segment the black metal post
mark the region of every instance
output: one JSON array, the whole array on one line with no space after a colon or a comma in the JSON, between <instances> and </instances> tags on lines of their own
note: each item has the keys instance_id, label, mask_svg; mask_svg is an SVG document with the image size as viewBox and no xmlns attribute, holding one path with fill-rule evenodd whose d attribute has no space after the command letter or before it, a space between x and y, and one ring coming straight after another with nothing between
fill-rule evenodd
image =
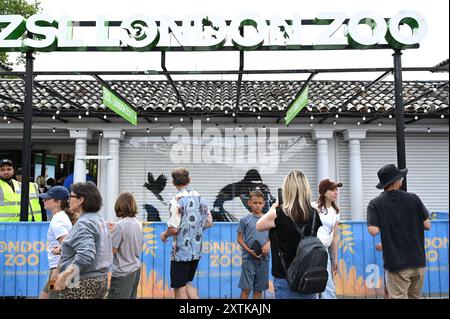
<instances>
[{"instance_id":1,"label":"black metal post","mask_svg":"<svg viewBox=\"0 0 450 319\"><path fill-rule=\"evenodd\" d=\"M29 188L31 164L31 146L32 122L33 110L32 106L33 92L33 53L29 50L26 54L26 65L25 88L24 116L23 133L22 156L22 173L21 196L21 202L20 221L28 221L29 203Z\"/></svg>"},{"instance_id":2,"label":"black metal post","mask_svg":"<svg viewBox=\"0 0 450 319\"><path fill-rule=\"evenodd\" d=\"M399 169L403 169L406 168L405 134L404 127L405 127L404 112L403 89L402 78L401 55L402 55L401 50L395 50L393 55L394 59L394 73L395 95L395 101L396 131L397 153L397 164ZM407 191L407 181L405 176L404 182L403 180L402 190Z\"/></svg>"}]
</instances>

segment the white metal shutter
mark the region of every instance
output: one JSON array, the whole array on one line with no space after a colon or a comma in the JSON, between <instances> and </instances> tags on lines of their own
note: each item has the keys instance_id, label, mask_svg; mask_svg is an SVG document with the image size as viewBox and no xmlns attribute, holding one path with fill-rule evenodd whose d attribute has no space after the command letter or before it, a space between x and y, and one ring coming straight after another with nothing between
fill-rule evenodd
<instances>
[{"instance_id":1,"label":"white metal shutter","mask_svg":"<svg viewBox=\"0 0 450 319\"><path fill-rule=\"evenodd\" d=\"M337 180L343 184L343 188L340 188L338 200L338 206L340 210L341 220L351 220L350 197L349 164L349 146L348 142L344 141L342 134L338 134L337 137L337 152L338 156L337 173Z\"/></svg>"},{"instance_id":2,"label":"white metal shutter","mask_svg":"<svg viewBox=\"0 0 450 319\"><path fill-rule=\"evenodd\" d=\"M408 192L416 193L421 199L429 211L449 211L449 205L448 195L449 191L449 164L448 160L449 150L448 134L428 134L406 133L406 167L409 169L407 177ZM361 141L361 149L363 176L363 181L364 207L366 208L370 200L375 197L382 191L374 187L378 182L377 172L383 165L391 163L397 164L396 138L394 133L368 133L366 139ZM366 210L363 215L366 216Z\"/></svg>"},{"instance_id":3,"label":"white metal shutter","mask_svg":"<svg viewBox=\"0 0 450 319\"><path fill-rule=\"evenodd\" d=\"M185 167L189 169L192 180L191 186L200 193L207 201L211 209L218 193L222 188L229 184L238 182L244 178L246 172L250 169L257 169L261 175L263 183L267 184L272 195L277 198L277 189L281 187L285 174L294 169L300 169L308 176L313 192L316 188L317 176L316 160L317 156L316 142L312 140L310 134L303 133L297 136L279 136L279 162L276 169L270 171L266 164L245 164L241 165L217 163L174 163L169 154L174 144L168 136L154 136L128 137L120 144L120 168L119 191L130 191L135 194L142 220L146 215L143 205L147 203L152 205L158 209L162 221L166 221L168 217L168 208L162 203L149 191L143 186L147 179L147 173L152 172L155 179L162 173L167 177L167 184L161 195L167 204L176 191L171 182L171 171L177 167ZM224 203L225 209L239 219L248 213L239 198ZM247 146L244 144L245 154L247 154ZM223 152L228 151L223 146Z\"/></svg>"}]
</instances>

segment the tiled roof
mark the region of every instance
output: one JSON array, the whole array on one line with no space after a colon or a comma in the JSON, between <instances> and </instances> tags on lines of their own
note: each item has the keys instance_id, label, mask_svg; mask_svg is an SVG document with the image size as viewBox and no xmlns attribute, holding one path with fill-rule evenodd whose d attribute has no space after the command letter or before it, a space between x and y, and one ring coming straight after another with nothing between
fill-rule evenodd
<instances>
[{"instance_id":1,"label":"tiled roof","mask_svg":"<svg viewBox=\"0 0 450 319\"><path fill-rule=\"evenodd\" d=\"M97 81L50 80L52 81L38 81L39 84L57 92L73 103L55 96L38 86L34 87L33 105L36 110L54 112L59 109L61 113L68 111L102 111L106 109L102 102L102 87ZM243 81L241 86L240 111L247 112L275 113L286 110L302 86L302 82L296 81ZM190 112L222 112L226 110L231 110L235 107L237 91L237 82L229 81L180 81L175 84ZM149 111L157 113L171 111L184 112L183 107L169 83L165 81L113 81L107 82L142 112ZM309 99L308 112L328 112L337 110L346 101L370 82L358 81L312 81L309 86ZM382 81L377 83L346 106L348 111L365 112L377 112L388 111L394 108L395 103L393 82ZM21 111L20 103L24 98L24 82L20 80L0 79L0 111L7 112ZM413 113L433 111L448 108L449 102L449 88L448 83L444 87L406 106L405 111ZM437 81L435 82L404 82L404 102L409 101L446 83Z\"/></svg>"},{"instance_id":2,"label":"tiled roof","mask_svg":"<svg viewBox=\"0 0 450 319\"><path fill-rule=\"evenodd\" d=\"M449 59L446 59L433 67L433 69L436 69L432 72L449 72Z\"/></svg>"}]
</instances>

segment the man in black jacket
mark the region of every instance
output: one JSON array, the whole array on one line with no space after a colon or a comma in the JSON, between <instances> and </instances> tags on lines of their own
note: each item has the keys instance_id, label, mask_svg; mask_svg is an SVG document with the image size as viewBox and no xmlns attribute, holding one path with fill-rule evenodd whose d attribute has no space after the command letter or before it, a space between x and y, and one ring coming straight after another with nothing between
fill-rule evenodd
<instances>
[{"instance_id":1,"label":"man in black jacket","mask_svg":"<svg viewBox=\"0 0 450 319\"><path fill-rule=\"evenodd\" d=\"M387 288L391 299L420 299L424 280L426 261L424 237L424 230L432 229L429 217L429 213L417 195L400 190L403 180L408 172L407 168L400 170L392 163L381 168L378 172L379 183L376 187L385 191L370 201L367 210L367 221L369 233L374 236L381 232L384 265L387 275Z\"/></svg>"}]
</instances>

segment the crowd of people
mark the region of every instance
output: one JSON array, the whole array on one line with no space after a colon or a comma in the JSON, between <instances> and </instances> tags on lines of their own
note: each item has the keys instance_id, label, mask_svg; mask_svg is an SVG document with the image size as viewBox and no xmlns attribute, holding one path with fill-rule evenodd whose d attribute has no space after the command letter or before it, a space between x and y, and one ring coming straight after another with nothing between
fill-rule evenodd
<instances>
[{"instance_id":1,"label":"crowd of people","mask_svg":"<svg viewBox=\"0 0 450 319\"><path fill-rule=\"evenodd\" d=\"M238 286L241 290L241 298L261 298L269 286L269 263L271 262L275 299L336 299L336 293L333 278L338 269L338 227L340 216L337 200L342 183L329 179L321 180L318 186L318 198L314 201L308 177L299 170L293 170L284 179L279 198L267 213L263 214L264 194L258 190L250 192L248 202L251 212L240 220L237 232L237 242L242 248L242 270ZM71 185L70 190L60 185L55 185L43 192L38 191L43 185L42 180L38 180L30 194L31 220L38 221L34 212L39 204L38 197L42 200L43 208L51 214L47 238L49 244L48 257L50 271L48 280L39 298L86 298L135 299L140 278L142 241L142 226L136 217L138 210L134 195L128 192L120 193L114 208L118 221L114 223L107 222L99 212L102 205L102 198L96 185L90 181ZM375 186L383 191L380 195L371 200L367 208L368 232L375 237L380 232L381 241L377 247L380 251L382 246L386 281L385 285L389 298L420 298L423 284L426 262L424 242L424 231L431 228L429 213L417 195L400 190L408 169L399 170L394 164L382 166L378 172L379 184ZM172 171L172 182L178 193L170 200L167 227L160 235L161 242L166 242L173 236L170 269L170 285L178 299L198 299L198 292L192 284L202 253L203 231L213 226L213 220L205 199L190 186L191 178L187 169L179 168ZM291 286L286 265L290 265L296 256L298 244L308 236L318 237L327 255L325 266L327 275L326 286L318 293L301 293ZM8 203L20 201L19 182L12 178L14 174L12 161L5 159L0 162L0 221L19 221L20 211L12 209ZM108 272L112 274L109 282Z\"/></svg>"}]
</instances>

